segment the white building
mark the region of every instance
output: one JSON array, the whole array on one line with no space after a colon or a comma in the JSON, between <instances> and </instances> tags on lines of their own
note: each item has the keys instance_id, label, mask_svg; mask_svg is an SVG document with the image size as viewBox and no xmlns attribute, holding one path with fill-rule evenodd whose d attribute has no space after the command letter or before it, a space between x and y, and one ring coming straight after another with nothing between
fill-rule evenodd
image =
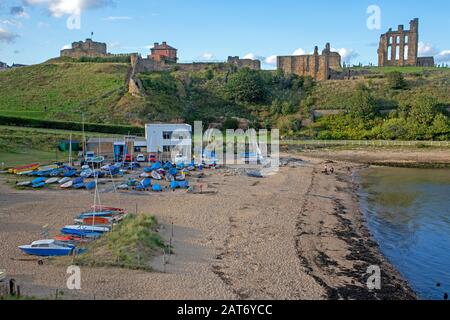
<instances>
[{"instance_id":1,"label":"white building","mask_svg":"<svg viewBox=\"0 0 450 320\"><path fill-rule=\"evenodd\" d=\"M164 158L170 157L175 153L181 154L190 159L192 144L192 126L187 124L147 124L145 128L147 145L147 153L162 153Z\"/></svg>"}]
</instances>

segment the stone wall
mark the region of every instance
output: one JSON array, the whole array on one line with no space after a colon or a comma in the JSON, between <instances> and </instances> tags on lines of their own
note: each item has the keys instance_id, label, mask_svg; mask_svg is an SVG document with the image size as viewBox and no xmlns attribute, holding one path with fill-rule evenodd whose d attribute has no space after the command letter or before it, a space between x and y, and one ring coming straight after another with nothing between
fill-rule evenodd
<instances>
[{"instance_id":1,"label":"stone wall","mask_svg":"<svg viewBox=\"0 0 450 320\"><path fill-rule=\"evenodd\" d=\"M391 66L418 66L418 54L419 32L419 18L410 21L410 29L405 31L403 25L398 25L398 30L394 31L391 29L385 34L381 35L378 52L378 64L380 67Z\"/></svg>"},{"instance_id":2,"label":"stone wall","mask_svg":"<svg viewBox=\"0 0 450 320\"><path fill-rule=\"evenodd\" d=\"M422 67L433 67L435 66L435 62L434 57L419 57L417 60L417 66Z\"/></svg>"},{"instance_id":3,"label":"stone wall","mask_svg":"<svg viewBox=\"0 0 450 320\"><path fill-rule=\"evenodd\" d=\"M60 55L62 57L69 57L78 59L84 57L88 57L92 58L99 57L105 57L109 56L106 43L95 42L91 39L86 39L86 41L81 41L72 43L72 49L65 49L61 50Z\"/></svg>"},{"instance_id":4,"label":"stone wall","mask_svg":"<svg viewBox=\"0 0 450 320\"><path fill-rule=\"evenodd\" d=\"M328 42L321 55L319 55L318 47L316 46L313 55L287 56L281 56L277 57L277 68L284 71L287 74L296 74L300 76L309 76L318 81L322 81L332 79L332 75L334 74L334 70L341 68L341 58L338 52L331 52L330 45Z\"/></svg>"}]
</instances>

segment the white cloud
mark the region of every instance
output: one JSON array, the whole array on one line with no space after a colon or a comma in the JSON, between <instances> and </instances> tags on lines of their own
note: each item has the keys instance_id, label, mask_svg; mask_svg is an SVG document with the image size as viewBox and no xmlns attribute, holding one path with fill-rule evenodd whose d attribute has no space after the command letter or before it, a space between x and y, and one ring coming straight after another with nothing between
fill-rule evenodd
<instances>
[{"instance_id":1,"label":"white cloud","mask_svg":"<svg viewBox=\"0 0 450 320\"><path fill-rule=\"evenodd\" d=\"M450 63L450 50L446 50L442 51L438 54L437 54L435 58L436 58L436 62L441 63Z\"/></svg>"},{"instance_id":2,"label":"white cloud","mask_svg":"<svg viewBox=\"0 0 450 320\"><path fill-rule=\"evenodd\" d=\"M71 49L72 48L70 44L68 44L64 45L61 49L62 50Z\"/></svg>"},{"instance_id":3,"label":"white cloud","mask_svg":"<svg viewBox=\"0 0 450 320\"><path fill-rule=\"evenodd\" d=\"M116 49L114 48L119 48L121 47L121 43L117 41L113 42L112 42L108 44L108 47L111 48Z\"/></svg>"},{"instance_id":4,"label":"white cloud","mask_svg":"<svg viewBox=\"0 0 450 320\"><path fill-rule=\"evenodd\" d=\"M332 52L338 52L340 55L342 59L342 62L345 62L346 64L351 63L351 61L359 56L359 55L354 49L348 48L341 48L339 49L331 49Z\"/></svg>"},{"instance_id":5,"label":"white cloud","mask_svg":"<svg viewBox=\"0 0 450 320\"><path fill-rule=\"evenodd\" d=\"M23 26L21 22L13 19L6 19L4 20L0 20L0 24L11 26L15 27L20 28Z\"/></svg>"},{"instance_id":6,"label":"white cloud","mask_svg":"<svg viewBox=\"0 0 450 320\"><path fill-rule=\"evenodd\" d=\"M111 16L103 19L107 21L128 20L133 20L133 18L128 16Z\"/></svg>"},{"instance_id":7,"label":"white cloud","mask_svg":"<svg viewBox=\"0 0 450 320\"><path fill-rule=\"evenodd\" d=\"M419 56L433 56L437 54L438 52L438 51L433 45L429 43L419 42L418 47L418 52Z\"/></svg>"},{"instance_id":8,"label":"white cloud","mask_svg":"<svg viewBox=\"0 0 450 320\"><path fill-rule=\"evenodd\" d=\"M110 5L113 2L110 0L23 0L24 4L30 6L44 6L49 12L52 16L57 17L61 17L65 15L79 14L82 10L93 9L102 7Z\"/></svg>"},{"instance_id":9,"label":"white cloud","mask_svg":"<svg viewBox=\"0 0 450 320\"><path fill-rule=\"evenodd\" d=\"M254 60L258 58L257 57L254 53L250 53L246 54L243 58L244 59L250 59Z\"/></svg>"},{"instance_id":10,"label":"white cloud","mask_svg":"<svg viewBox=\"0 0 450 320\"><path fill-rule=\"evenodd\" d=\"M212 60L214 59L214 55L213 54L209 52L204 52L206 53L203 53L201 57L206 60Z\"/></svg>"},{"instance_id":11,"label":"white cloud","mask_svg":"<svg viewBox=\"0 0 450 320\"><path fill-rule=\"evenodd\" d=\"M9 43L13 43L19 36L19 35L7 30L8 29L2 29L4 28L0 27L0 42Z\"/></svg>"},{"instance_id":12,"label":"white cloud","mask_svg":"<svg viewBox=\"0 0 450 320\"><path fill-rule=\"evenodd\" d=\"M268 57L263 61L267 64L270 65L276 65L277 63L277 55L272 55Z\"/></svg>"},{"instance_id":13,"label":"white cloud","mask_svg":"<svg viewBox=\"0 0 450 320\"><path fill-rule=\"evenodd\" d=\"M304 49L300 48L299 48L295 50L292 55L297 56L301 55L305 55L306 53L306 51Z\"/></svg>"}]
</instances>

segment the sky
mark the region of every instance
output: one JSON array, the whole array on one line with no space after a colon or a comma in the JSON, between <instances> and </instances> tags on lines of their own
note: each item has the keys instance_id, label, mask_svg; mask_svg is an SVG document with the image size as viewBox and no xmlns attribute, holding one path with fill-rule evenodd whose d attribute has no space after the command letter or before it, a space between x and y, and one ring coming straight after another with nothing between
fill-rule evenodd
<instances>
[{"instance_id":1,"label":"sky","mask_svg":"<svg viewBox=\"0 0 450 320\"><path fill-rule=\"evenodd\" d=\"M438 63L450 63L450 38L448 34L450 27L450 2L446 0L370 0L345 0L341 1L323 0L308 1L298 0L131 0L0 0L0 61L8 63L35 64L59 56L59 51L74 42L92 37L95 41L107 43L109 53L124 53L139 52L145 57L153 43L165 41L177 48L181 62L202 61L225 61L229 55L263 60L263 68L272 69L276 67L276 56L309 53L313 51L316 44L321 51L327 42L331 43L332 48L340 53L347 64L377 64L377 49L380 35L390 28L396 29L402 23L407 29L410 20L416 17L420 18L420 56L435 56Z\"/></svg>"}]
</instances>

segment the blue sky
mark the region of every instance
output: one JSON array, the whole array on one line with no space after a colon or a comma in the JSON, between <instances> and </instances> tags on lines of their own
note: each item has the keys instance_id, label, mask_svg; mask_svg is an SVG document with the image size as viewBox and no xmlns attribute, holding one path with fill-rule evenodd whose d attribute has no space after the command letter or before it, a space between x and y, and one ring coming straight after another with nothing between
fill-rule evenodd
<instances>
[{"instance_id":1,"label":"blue sky","mask_svg":"<svg viewBox=\"0 0 450 320\"><path fill-rule=\"evenodd\" d=\"M289 55L294 53L311 52L316 44L321 50L327 41L351 63L376 63L376 52L380 34L385 32L390 27L396 28L400 23L407 27L411 18L420 17L421 55L435 55L439 62L450 63L450 38L448 34L450 27L450 2L443 0L416 1L396 0L371 1L359 0L330 1L320 0L312 1L290 0L173 0L169 1L141 0L0 0L0 62L34 64L59 55L59 50L72 42L87 38L94 32L94 40L106 42L111 53L139 52L147 56L149 46L156 42L166 41L178 49L180 61L225 60L228 55L235 55L261 58L266 68L274 68L275 55ZM369 30L366 23L369 16L366 11L370 5L377 5L381 10L381 30ZM81 11L80 29L68 29L66 20Z\"/></svg>"}]
</instances>

